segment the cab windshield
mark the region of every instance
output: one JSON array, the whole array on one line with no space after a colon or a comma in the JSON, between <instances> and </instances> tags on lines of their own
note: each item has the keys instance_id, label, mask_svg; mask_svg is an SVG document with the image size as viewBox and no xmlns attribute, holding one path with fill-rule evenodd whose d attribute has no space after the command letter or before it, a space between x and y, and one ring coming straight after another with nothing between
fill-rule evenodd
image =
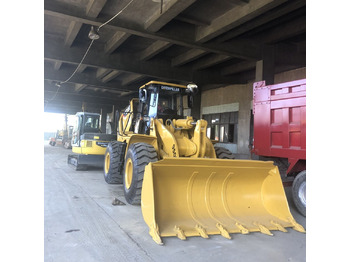
<instances>
[{"instance_id":1,"label":"cab windshield","mask_svg":"<svg viewBox=\"0 0 350 262\"><path fill-rule=\"evenodd\" d=\"M188 109L187 100L188 100L186 90L182 88L165 86L159 86L161 87L156 87L152 89L149 98L149 103L150 107L149 114L150 117L168 118L172 119L173 118L177 119L182 118L188 114L187 109Z\"/></svg>"},{"instance_id":2,"label":"cab windshield","mask_svg":"<svg viewBox=\"0 0 350 262\"><path fill-rule=\"evenodd\" d=\"M99 116L95 115L97 116L86 116L84 117L84 121L83 125L84 127L84 131L85 133L90 132L99 132Z\"/></svg>"}]
</instances>

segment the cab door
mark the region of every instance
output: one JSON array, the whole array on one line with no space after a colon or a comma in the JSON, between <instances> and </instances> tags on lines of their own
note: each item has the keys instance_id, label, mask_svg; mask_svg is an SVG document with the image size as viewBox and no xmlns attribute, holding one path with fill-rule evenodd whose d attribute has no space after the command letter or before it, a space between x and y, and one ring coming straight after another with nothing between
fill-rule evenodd
<instances>
[{"instance_id":1,"label":"cab door","mask_svg":"<svg viewBox=\"0 0 350 262\"><path fill-rule=\"evenodd\" d=\"M80 139L81 131L83 120L83 115L77 115L76 117L74 126L72 136L72 142L71 142L73 147L80 147Z\"/></svg>"}]
</instances>

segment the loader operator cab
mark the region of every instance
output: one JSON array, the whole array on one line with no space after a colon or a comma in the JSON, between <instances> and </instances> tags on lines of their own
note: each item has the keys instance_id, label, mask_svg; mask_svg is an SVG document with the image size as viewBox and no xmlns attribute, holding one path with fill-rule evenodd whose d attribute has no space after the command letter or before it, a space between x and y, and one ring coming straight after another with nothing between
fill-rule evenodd
<instances>
[{"instance_id":1,"label":"loader operator cab","mask_svg":"<svg viewBox=\"0 0 350 262\"><path fill-rule=\"evenodd\" d=\"M75 146L80 146L81 136L86 133L101 133L100 128L99 130L100 120L100 114L94 113L78 112L76 115L75 125L74 126L72 136L72 145Z\"/></svg>"},{"instance_id":2,"label":"loader operator cab","mask_svg":"<svg viewBox=\"0 0 350 262\"><path fill-rule=\"evenodd\" d=\"M130 121L128 121L130 125L129 130L135 133L148 135L150 131L150 123L152 118L162 119L164 123L169 119L182 119L186 113L186 109L192 108L193 102L193 96L196 92L197 86L193 84L186 86L153 81L152 81L139 88L139 99L133 99L130 104L124 112L124 114L129 114ZM124 124L125 128L127 129L128 124Z\"/></svg>"}]
</instances>

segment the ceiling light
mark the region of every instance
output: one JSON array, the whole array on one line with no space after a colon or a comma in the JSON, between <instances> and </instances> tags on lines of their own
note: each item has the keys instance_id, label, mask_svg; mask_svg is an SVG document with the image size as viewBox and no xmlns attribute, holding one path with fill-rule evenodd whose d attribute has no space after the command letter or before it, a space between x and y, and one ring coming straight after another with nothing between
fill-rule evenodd
<instances>
[{"instance_id":1,"label":"ceiling light","mask_svg":"<svg viewBox=\"0 0 350 262\"><path fill-rule=\"evenodd\" d=\"M91 29L88 35L88 37L92 40L96 40L100 38L99 34L96 32L93 26L91 26Z\"/></svg>"}]
</instances>

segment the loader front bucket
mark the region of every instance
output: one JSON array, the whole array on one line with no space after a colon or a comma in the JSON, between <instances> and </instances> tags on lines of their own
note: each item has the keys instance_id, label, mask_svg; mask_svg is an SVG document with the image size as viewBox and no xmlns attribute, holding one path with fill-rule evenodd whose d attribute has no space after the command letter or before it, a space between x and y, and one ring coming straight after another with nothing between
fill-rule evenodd
<instances>
[{"instance_id":1,"label":"loader front bucket","mask_svg":"<svg viewBox=\"0 0 350 262\"><path fill-rule=\"evenodd\" d=\"M290 212L278 169L271 161L233 160L200 158L196 159L186 158L166 158L160 161L151 163L146 166L143 183L141 204L143 217L150 230L150 235L158 244L162 244L161 237L176 236L183 240L190 236L201 236L205 238L209 235L218 234L230 239L230 233L240 233L245 234L258 231L270 235L270 230L278 230L286 232L286 227L292 227L299 232L305 232L303 227L296 222Z\"/></svg>"}]
</instances>

